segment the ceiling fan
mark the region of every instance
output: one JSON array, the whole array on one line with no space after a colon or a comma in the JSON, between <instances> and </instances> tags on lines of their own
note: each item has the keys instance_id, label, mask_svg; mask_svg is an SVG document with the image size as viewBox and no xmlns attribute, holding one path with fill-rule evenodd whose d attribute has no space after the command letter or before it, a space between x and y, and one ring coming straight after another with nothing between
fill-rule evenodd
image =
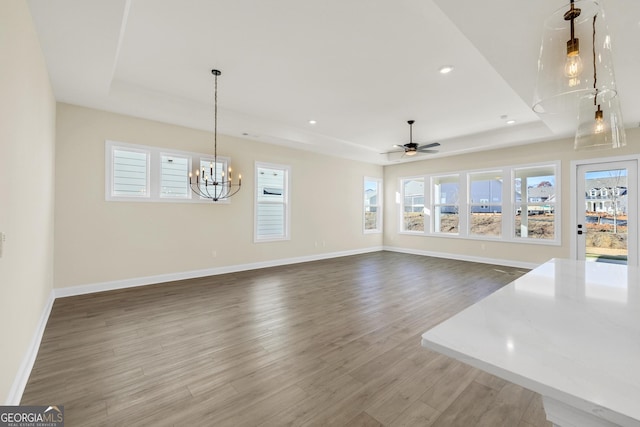
<instances>
[{"instance_id":1,"label":"ceiling fan","mask_svg":"<svg viewBox=\"0 0 640 427\"><path fill-rule=\"evenodd\" d=\"M403 145L396 144L393 145L401 150L395 150L381 154L386 154L405 151L403 155L412 156L418 153L436 153L439 151L432 148L436 147L441 145L437 142L422 145L412 141L412 127L415 122L414 120L408 120L407 122L410 127L410 142Z\"/></svg>"}]
</instances>

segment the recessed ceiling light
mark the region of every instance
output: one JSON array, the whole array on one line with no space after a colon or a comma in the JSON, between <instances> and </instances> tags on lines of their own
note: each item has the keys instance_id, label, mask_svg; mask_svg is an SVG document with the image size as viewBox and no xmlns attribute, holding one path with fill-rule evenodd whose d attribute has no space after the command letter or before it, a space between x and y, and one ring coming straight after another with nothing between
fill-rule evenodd
<instances>
[{"instance_id":1,"label":"recessed ceiling light","mask_svg":"<svg viewBox=\"0 0 640 427\"><path fill-rule=\"evenodd\" d=\"M447 74L453 71L454 67L450 65L445 65L440 68L439 71L442 74Z\"/></svg>"},{"instance_id":2,"label":"recessed ceiling light","mask_svg":"<svg viewBox=\"0 0 640 427\"><path fill-rule=\"evenodd\" d=\"M311 125L314 125L318 122L315 120L310 120L307 122Z\"/></svg>"},{"instance_id":3,"label":"recessed ceiling light","mask_svg":"<svg viewBox=\"0 0 640 427\"><path fill-rule=\"evenodd\" d=\"M509 125L515 124L516 122L516 120L510 119L509 121L508 119L506 123Z\"/></svg>"}]
</instances>

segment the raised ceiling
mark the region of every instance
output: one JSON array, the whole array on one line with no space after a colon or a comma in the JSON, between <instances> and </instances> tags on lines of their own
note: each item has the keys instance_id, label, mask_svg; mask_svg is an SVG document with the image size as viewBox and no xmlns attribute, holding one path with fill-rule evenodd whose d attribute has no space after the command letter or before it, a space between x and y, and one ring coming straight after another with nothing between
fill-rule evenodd
<instances>
[{"instance_id":1,"label":"raised ceiling","mask_svg":"<svg viewBox=\"0 0 640 427\"><path fill-rule=\"evenodd\" d=\"M481 2L474 0L329 0L321 1L275 0L28 0L58 101L212 131L213 78L209 70L217 67L223 73L219 80L219 133L379 164L441 156L571 136L576 131L574 116L540 116L531 111L543 19L565 3L554 0L496 0ZM640 57L636 43L640 40L640 3L636 0L602 1L613 42L615 68L626 127L636 127L640 121ZM410 157L380 155L409 140L408 119L414 119L414 142L441 142L440 153ZM456 67L445 76L438 72L444 64Z\"/></svg>"}]
</instances>

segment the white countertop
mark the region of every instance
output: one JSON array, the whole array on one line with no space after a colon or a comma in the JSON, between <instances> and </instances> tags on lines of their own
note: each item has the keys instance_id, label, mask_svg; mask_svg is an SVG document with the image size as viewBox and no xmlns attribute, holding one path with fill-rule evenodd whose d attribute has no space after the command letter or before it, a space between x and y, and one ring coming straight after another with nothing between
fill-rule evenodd
<instances>
[{"instance_id":1,"label":"white countertop","mask_svg":"<svg viewBox=\"0 0 640 427\"><path fill-rule=\"evenodd\" d=\"M422 345L462 361L542 394L569 404L621 425L640 425L640 273L638 268L612 264L554 259L535 269L476 304L459 313L423 334Z\"/></svg>"}]
</instances>

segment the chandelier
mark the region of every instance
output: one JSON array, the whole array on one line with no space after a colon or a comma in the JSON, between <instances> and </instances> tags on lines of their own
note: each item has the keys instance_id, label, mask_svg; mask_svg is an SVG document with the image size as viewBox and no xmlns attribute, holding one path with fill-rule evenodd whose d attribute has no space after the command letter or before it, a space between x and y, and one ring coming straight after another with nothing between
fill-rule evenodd
<instances>
[{"instance_id":1,"label":"chandelier","mask_svg":"<svg viewBox=\"0 0 640 427\"><path fill-rule=\"evenodd\" d=\"M224 164L218 163L217 150L217 106L218 102L217 97L217 81L222 72L214 68L211 72L214 77L214 157L208 168L201 165L195 168L195 173L189 172L189 184L192 192L201 198L209 199L215 202L228 199L237 193L241 187L241 175L238 176L238 181L236 184L232 178L231 167L228 167L227 172L225 177ZM192 176L195 175L195 183Z\"/></svg>"}]
</instances>

